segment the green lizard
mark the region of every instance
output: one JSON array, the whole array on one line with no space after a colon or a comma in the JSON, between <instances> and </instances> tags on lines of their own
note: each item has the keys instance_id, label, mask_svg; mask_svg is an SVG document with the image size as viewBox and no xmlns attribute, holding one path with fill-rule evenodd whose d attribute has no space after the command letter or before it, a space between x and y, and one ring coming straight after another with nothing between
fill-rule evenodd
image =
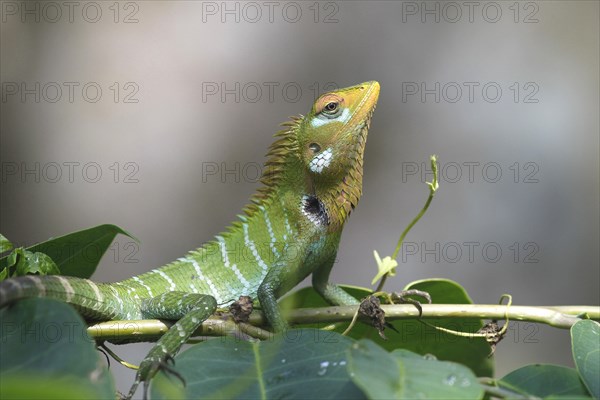
<instances>
[{"instance_id":1,"label":"green lizard","mask_svg":"<svg viewBox=\"0 0 600 400\"><path fill-rule=\"evenodd\" d=\"M380 85L373 81L321 95L306 116L293 117L276 135L277 139L270 147L261 181L263 185L251 199L242 216L214 240L171 263L147 273L117 283L95 283L90 280L63 276L26 276L6 280L0 283L0 308L22 298L43 297L61 300L75 307L85 319L92 321L158 319L178 320L158 341L142 362L128 397L132 397L140 382L144 382L145 393L152 377L206 319L215 312L217 306L226 307L243 295L258 299L268 321L276 332L287 327L277 304L277 298L286 293L311 273L314 288L333 305L354 305L359 301L328 280L334 262L345 220L358 202L362 191L363 155L371 118L379 95Z\"/></svg>"}]
</instances>

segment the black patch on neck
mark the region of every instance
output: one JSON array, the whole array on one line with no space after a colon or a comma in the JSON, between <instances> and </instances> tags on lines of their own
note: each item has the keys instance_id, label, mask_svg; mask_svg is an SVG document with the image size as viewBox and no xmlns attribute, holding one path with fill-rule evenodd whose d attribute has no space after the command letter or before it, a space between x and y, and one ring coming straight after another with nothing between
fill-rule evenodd
<instances>
[{"instance_id":1,"label":"black patch on neck","mask_svg":"<svg viewBox=\"0 0 600 400\"><path fill-rule=\"evenodd\" d=\"M311 195L305 195L303 199L302 205L302 209L304 213L310 220L316 224L323 225L329 225L330 222L327 210L324 204L318 197Z\"/></svg>"}]
</instances>

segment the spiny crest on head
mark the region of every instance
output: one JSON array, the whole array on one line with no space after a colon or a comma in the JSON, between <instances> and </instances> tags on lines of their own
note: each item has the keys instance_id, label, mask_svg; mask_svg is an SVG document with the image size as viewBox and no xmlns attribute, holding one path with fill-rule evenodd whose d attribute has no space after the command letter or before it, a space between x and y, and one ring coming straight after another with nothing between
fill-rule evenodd
<instances>
[{"instance_id":1,"label":"spiny crest on head","mask_svg":"<svg viewBox=\"0 0 600 400\"><path fill-rule=\"evenodd\" d=\"M267 159L263 167L263 172L260 181L262 185L250 199L250 203L244 208L244 212L248 215L252 215L264 201L269 198L274 191L283 174L285 167L286 157L289 153L297 150L297 143L295 139L296 129L300 124L305 116L300 115L298 116L291 116L289 121L280 124L285 128L277 132L274 136L279 139L272 143L266 155Z\"/></svg>"}]
</instances>

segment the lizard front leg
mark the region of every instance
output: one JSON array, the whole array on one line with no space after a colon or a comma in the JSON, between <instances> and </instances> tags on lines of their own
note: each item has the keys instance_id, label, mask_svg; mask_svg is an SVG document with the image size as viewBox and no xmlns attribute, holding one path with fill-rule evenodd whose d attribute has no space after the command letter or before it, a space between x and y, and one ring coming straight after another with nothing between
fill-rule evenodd
<instances>
[{"instance_id":1,"label":"lizard front leg","mask_svg":"<svg viewBox=\"0 0 600 400\"><path fill-rule=\"evenodd\" d=\"M324 262L320 267L313 272L312 279L313 288L327 301L331 304L339 306L352 305L359 305L361 302L349 294L343 289L337 285L329 282L329 276L336 257L331 257L329 261ZM425 298L431 304L431 298L427 292L415 290L410 290L401 292L395 295L395 300L400 302L413 304L418 310L420 316L422 312L421 304L417 301L404 296L411 295L417 295ZM390 327L392 330L397 331L392 325L386 322L385 326Z\"/></svg>"},{"instance_id":2,"label":"lizard front leg","mask_svg":"<svg viewBox=\"0 0 600 400\"><path fill-rule=\"evenodd\" d=\"M147 318L157 318L178 320L157 342L141 363L134 383L126 399L132 397L140 383L144 381L144 399L146 399L149 382L161 368L165 368L167 360L178 352L180 348L203 322L215 312L217 305L216 300L210 295L197 294L175 291L166 293L144 301L142 305L142 313Z\"/></svg>"},{"instance_id":3,"label":"lizard front leg","mask_svg":"<svg viewBox=\"0 0 600 400\"><path fill-rule=\"evenodd\" d=\"M276 282L264 281L260 286L257 293L260 304L267 320L275 332L283 332L288 326L280 311L275 294Z\"/></svg>"},{"instance_id":4,"label":"lizard front leg","mask_svg":"<svg viewBox=\"0 0 600 400\"><path fill-rule=\"evenodd\" d=\"M282 315L276 299L281 295L286 293L304 279L311 272L304 267L305 255L310 252L310 240L306 238L299 238L295 243L286 245L283 250L281 255L271 267L259 287L257 293L261 308L267 320L275 332L280 332L288 328L288 324Z\"/></svg>"},{"instance_id":5,"label":"lizard front leg","mask_svg":"<svg viewBox=\"0 0 600 400\"><path fill-rule=\"evenodd\" d=\"M360 302L337 285L329 281L330 273L335 261L335 254L329 258L318 268L312 273L312 284L315 290L327 301L331 304L339 306L348 305L358 305Z\"/></svg>"}]
</instances>

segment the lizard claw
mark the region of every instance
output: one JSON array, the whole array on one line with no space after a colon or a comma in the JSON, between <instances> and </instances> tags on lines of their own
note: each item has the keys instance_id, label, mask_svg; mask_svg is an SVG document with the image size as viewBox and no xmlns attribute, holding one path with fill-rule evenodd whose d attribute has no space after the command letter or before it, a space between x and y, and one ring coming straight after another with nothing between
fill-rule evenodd
<instances>
[{"instance_id":1,"label":"lizard claw","mask_svg":"<svg viewBox=\"0 0 600 400\"><path fill-rule=\"evenodd\" d=\"M414 295L421 297L425 299L429 305L432 301L431 296L427 292L415 289L409 289L411 290L406 290L399 292L392 292L392 300L400 303L407 304L411 304L415 306L419 312L419 319L422 315L422 309L421 304L419 301L412 299L406 296Z\"/></svg>"},{"instance_id":2,"label":"lizard claw","mask_svg":"<svg viewBox=\"0 0 600 400\"><path fill-rule=\"evenodd\" d=\"M169 374L177 378L185 388L186 384L185 380L181 374L173 368L173 367L175 363L173 356L169 354L167 354L159 367L161 369L167 374Z\"/></svg>"},{"instance_id":3,"label":"lizard claw","mask_svg":"<svg viewBox=\"0 0 600 400\"><path fill-rule=\"evenodd\" d=\"M173 356L169 354L165 354L164 356L158 359L146 359L142 361L134 382L128 394L124 399L130 400L138 388L139 384L143 382L143 399L146 400L148 397L148 391L150 382L159 370L163 370L167 374L173 375L182 382L183 386L187 385L182 375L173 368L174 362Z\"/></svg>"},{"instance_id":4,"label":"lizard claw","mask_svg":"<svg viewBox=\"0 0 600 400\"><path fill-rule=\"evenodd\" d=\"M128 394L124 398L124 400L130 400L133 396L136 391L138 386L141 381L137 375L136 378Z\"/></svg>"}]
</instances>

